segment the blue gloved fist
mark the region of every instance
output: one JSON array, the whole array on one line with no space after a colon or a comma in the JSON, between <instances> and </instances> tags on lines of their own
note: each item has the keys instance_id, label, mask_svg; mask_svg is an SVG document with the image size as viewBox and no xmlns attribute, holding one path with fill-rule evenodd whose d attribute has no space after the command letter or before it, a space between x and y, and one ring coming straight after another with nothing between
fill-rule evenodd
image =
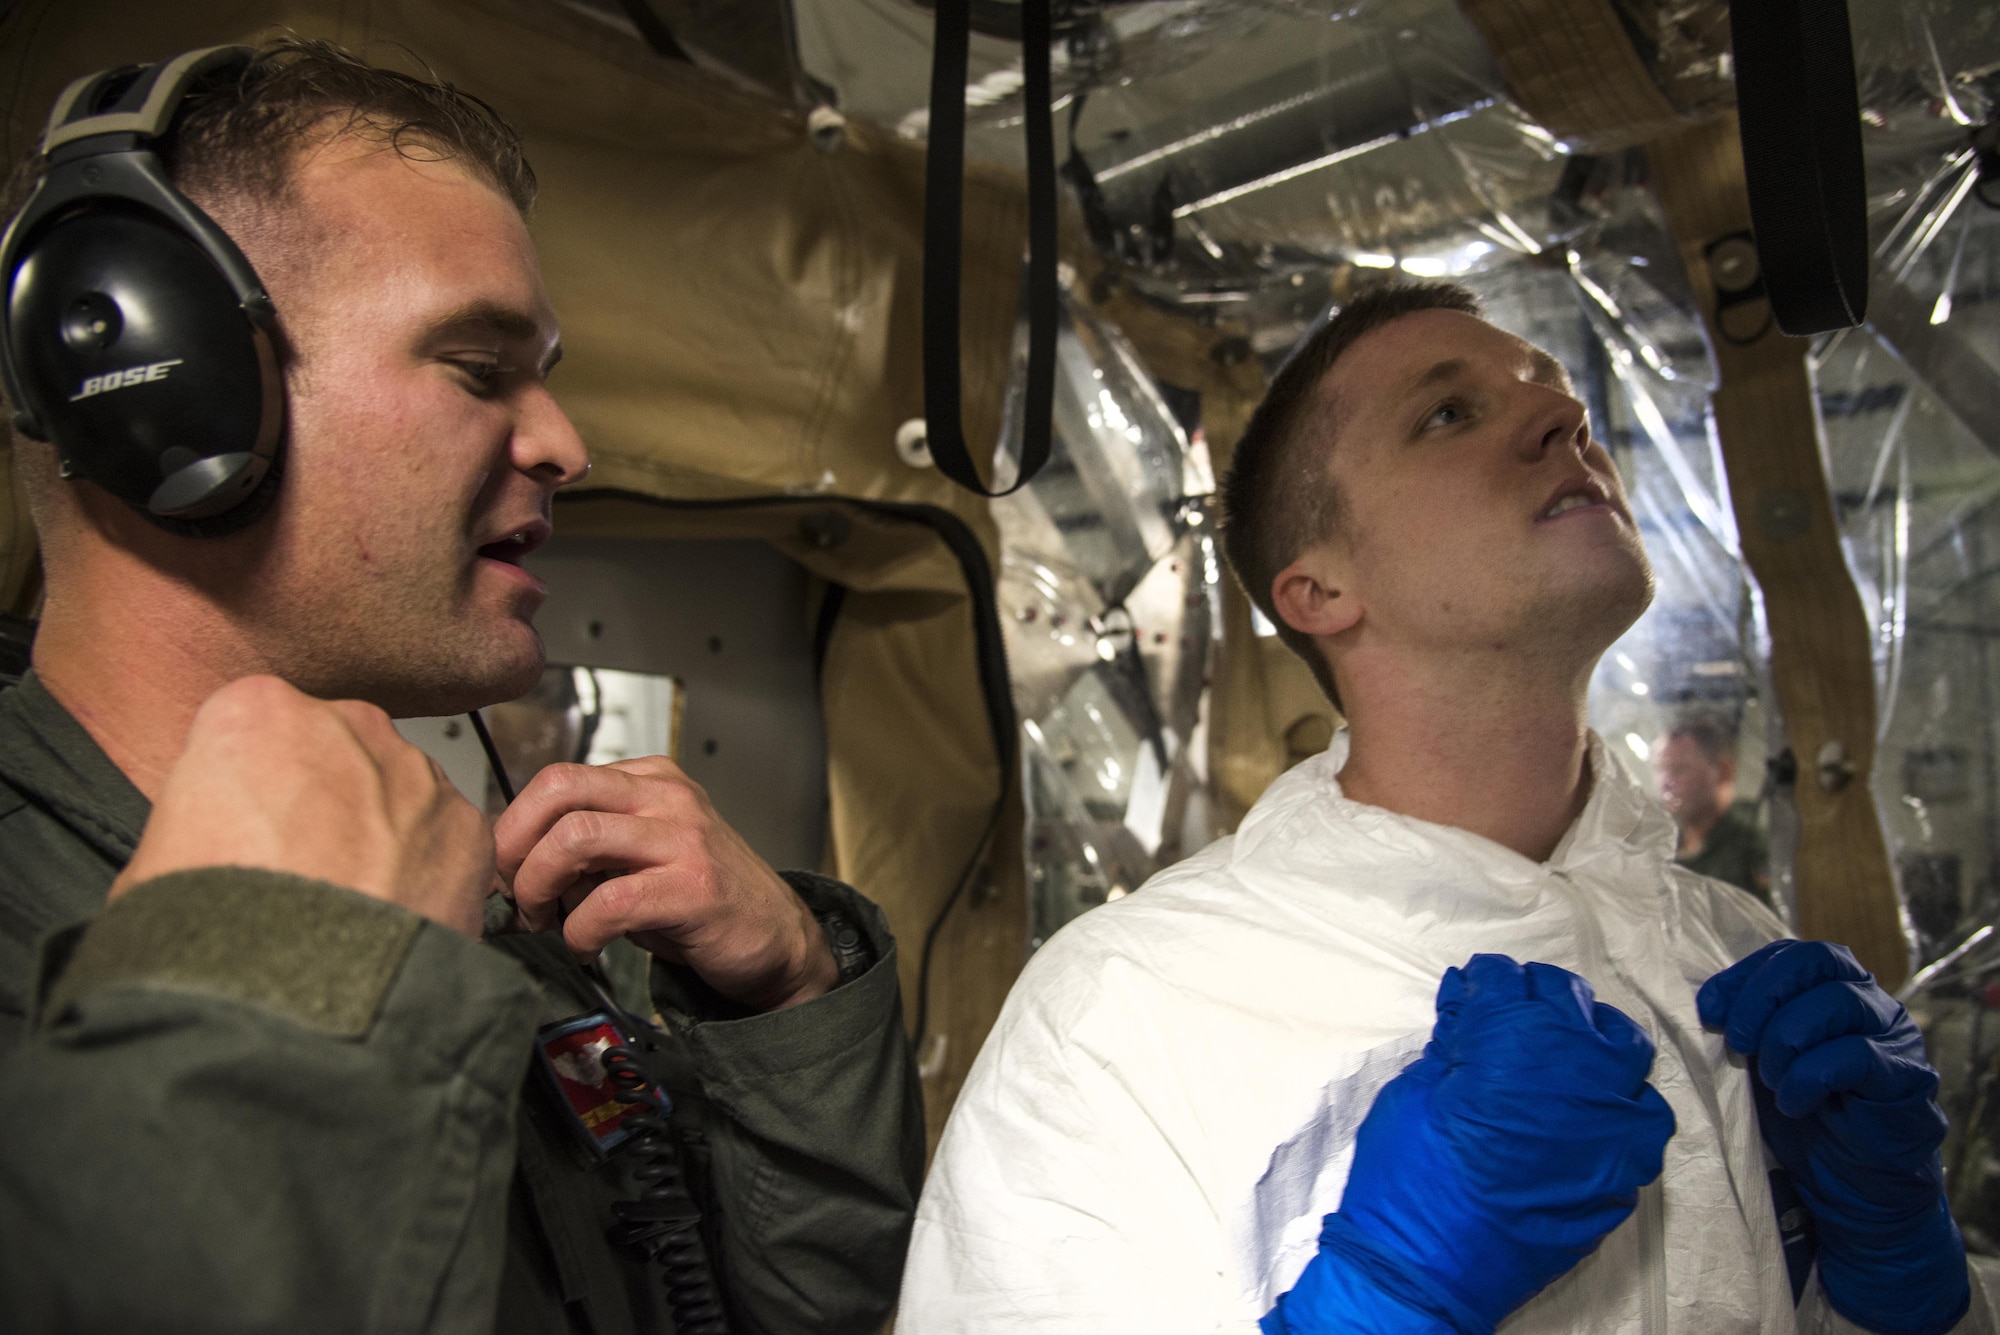
<instances>
[{"instance_id":1,"label":"blue gloved fist","mask_svg":"<svg viewBox=\"0 0 2000 1335\"><path fill-rule=\"evenodd\" d=\"M1817 1229L1821 1283L1836 1312L1879 1335L1942 1335L1963 1317L1971 1300L1963 1244L1947 1206L1939 1151L1948 1125L1934 1097L1939 1085L1915 1023L1843 946L1787 940L1771 943L1711 978L1701 987L1696 1001L1704 1025L1721 1031L1729 1048L1754 1059L1753 1086L1764 1140L1792 1179Z\"/></svg>"},{"instance_id":2,"label":"blue gloved fist","mask_svg":"<svg viewBox=\"0 0 2000 1335\"><path fill-rule=\"evenodd\" d=\"M1357 1134L1354 1158L1339 1210L1325 1218L1318 1256L1262 1323L1269 1335L1327 1332L1488 1335L1502 1319L1583 1258L1634 1209L1639 1188L1658 1177L1675 1118L1648 1082L1654 1044L1626 1015L1598 1001L1582 978L1554 966L1483 954L1445 973L1438 995L1438 1019L1425 1053L1382 1089Z\"/></svg>"}]
</instances>

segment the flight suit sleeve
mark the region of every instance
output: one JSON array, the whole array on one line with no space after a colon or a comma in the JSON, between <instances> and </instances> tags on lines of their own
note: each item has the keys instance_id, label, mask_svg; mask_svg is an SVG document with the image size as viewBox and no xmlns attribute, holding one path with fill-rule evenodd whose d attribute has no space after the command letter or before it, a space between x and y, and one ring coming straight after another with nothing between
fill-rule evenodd
<instances>
[{"instance_id":1,"label":"flight suit sleeve","mask_svg":"<svg viewBox=\"0 0 2000 1335\"><path fill-rule=\"evenodd\" d=\"M877 960L866 973L807 1003L773 1012L729 1017L685 970L654 966L654 1002L686 1042L709 1111L705 1132L718 1219L720 1277L733 1317L759 1335L862 1335L878 1330L894 1306L923 1169L924 1143L920 1086L903 1025L895 944L880 909L844 885L823 877L788 872L785 877L817 913L836 906L867 935Z\"/></svg>"},{"instance_id":2,"label":"flight suit sleeve","mask_svg":"<svg viewBox=\"0 0 2000 1335\"><path fill-rule=\"evenodd\" d=\"M0 1285L9 1329L204 1331L335 1330L489 1331L493 1324L513 1163L515 1102L531 1049L538 993L519 964L403 909L330 884L250 869L218 868L169 875L132 889L82 928L55 937L44 951L34 1021L23 1042L0 1062Z\"/></svg>"}]
</instances>

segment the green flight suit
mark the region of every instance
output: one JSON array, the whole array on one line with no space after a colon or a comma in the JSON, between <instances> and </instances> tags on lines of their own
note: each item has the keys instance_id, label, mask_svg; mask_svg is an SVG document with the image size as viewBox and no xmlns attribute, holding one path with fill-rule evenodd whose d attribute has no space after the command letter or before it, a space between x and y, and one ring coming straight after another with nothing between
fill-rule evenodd
<instances>
[{"instance_id":1,"label":"green flight suit","mask_svg":"<svg viewBox=\"0 0 2000 1335\"><path fill-rule=\"evenodd\" d=\"M1772 906L1767 839L1757 825L1754 803L1738 802L1725 811L1707 833L1699 852L1677 858L1679 864L1702 875L1727 882L1751 893L1767 906Z\"/></svg>"},{"instance_id":2,"label":"green flight suit","mask_svg":"<svg viewBox=\"0 0 2000 1335\"><path fill-rule=\"evenodd\" d=\"M140 836L149 804L33 675L0 695L0 1328L12 1331L575 1331L606 1335L673 1330L657 1270L606 1241L613 1200L633 1194L628 1163L594 1156L569 1127L532 1059L537 1026L600 1009L556 934L495 936L477 944L403 909L330 884L250 869L216 868L157 878L105 907L106 890ZM894 1301L923 1162L921 1096L902 1027L894 946L879 910L838 882L794 872L786 877L816 911L836 904L871 937L878 963L826 996L779 1012L751 1016L628 945L610 968L627 1009L664 1015L673 1034L647 1064L673 1095L717 1273L737 1335L859 1335L879 1329Z\"/></svg>"}]
</instances>

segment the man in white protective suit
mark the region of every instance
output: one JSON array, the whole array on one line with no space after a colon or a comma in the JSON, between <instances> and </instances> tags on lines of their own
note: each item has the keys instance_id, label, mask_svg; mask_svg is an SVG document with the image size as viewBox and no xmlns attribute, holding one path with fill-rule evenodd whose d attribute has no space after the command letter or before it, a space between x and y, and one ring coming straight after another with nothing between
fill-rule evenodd
<instances>
[{"instance_id":1,"label":"man in white protective suit","mask_svg":"<svg viewBox=\"0 0 2000 1335\"><path fill-rule=\"evenodd\" d=\"M1249 595L1307 660L1348 721L1328 750L1279 778L1231 835L1063 929L1030 961L959 1097L921 1203L897 1321L901 1334L1309 1332L1644 1335L1862 1331L1907 1335L1992 1329L1992 1303L1970 1275L1942 1190L1936 1081L1910 1019L1840 947L1786 941L1780 920L1742 891L1675 866L1675 823L1585 725L1586 690L1597 659L1649 604L1653 579L1615 469L1555 360L1486 322L1464 289L1434 284L1381 289L1350 302L1281 372L1240 445L1224 493L1227 554Z\"/></svg>"}]
</instances>

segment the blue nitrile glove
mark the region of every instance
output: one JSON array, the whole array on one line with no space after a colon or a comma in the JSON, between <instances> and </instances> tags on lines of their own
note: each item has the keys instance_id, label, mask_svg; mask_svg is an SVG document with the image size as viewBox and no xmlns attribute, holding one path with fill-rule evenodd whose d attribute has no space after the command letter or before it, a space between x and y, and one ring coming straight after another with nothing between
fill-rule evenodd
<instances>
[{"instance_id":1,"label":"blue nitrile glove","mask_svg":"<svg viewBox=\"0 0 2000 1335\"><path fill-rule=\"evenodd\" d=\"M1789 1175L1813 1219L1819 1243L1818 1269L1829 1302L1841 1316L1880 1335L1938 1335L1956 1325L1969 1308L1970 1290L1962 1240L1948 1210L1939 1151L1948 1123L1934 1098L1939 1078L1926 1059L1921 1035L1903 1007L1886 994L1846 948L1825 943L1784 940L1766 946L1706 981L1697 997L1702 1023L1723 1033L1727 1046L1754 1059L1753 1086L1764 1140Z\"/></svg>"},{"instance_id":2,"label":"blue nitrile glove","mask_svg":"<svg viewBox=\"0 0 2000 1335\"><path fill-rule=\"evenodd\" d=\"M1655 1051L1649 1038L1622 1012L1596 1001L1587 982L1561 968L1483 953L1443 975L1433 1036L1422 1055L1382 1089L1357 1134L1354 1158L1339 1210L1325 1218L1319 1253L1261 1324L1267 1335L1454 1333L1488 1335L1502 1319L1587 1255L1635 1208L1638 1188L1658 1177L1675 1118L1662 1097L1646 1082Z\"/></svg>"}]
</instances>

